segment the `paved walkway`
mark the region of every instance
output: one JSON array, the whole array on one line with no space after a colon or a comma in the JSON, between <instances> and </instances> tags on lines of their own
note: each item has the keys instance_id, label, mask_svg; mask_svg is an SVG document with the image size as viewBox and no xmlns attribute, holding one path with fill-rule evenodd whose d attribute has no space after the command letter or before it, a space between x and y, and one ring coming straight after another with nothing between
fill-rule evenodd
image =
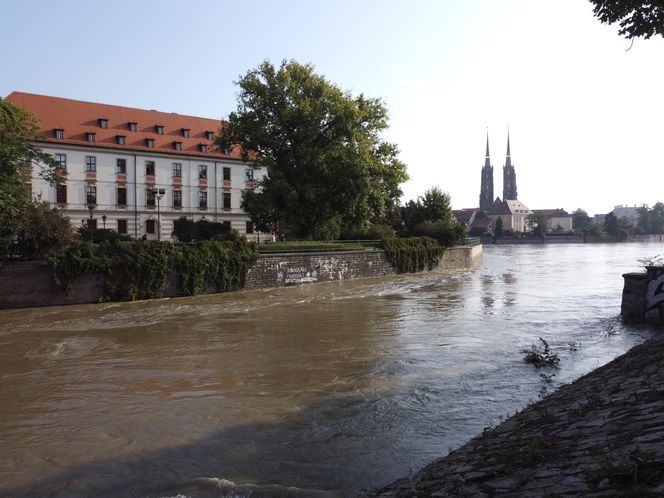
<instances>
[{"instance_id":1,"label":"paved walkway","mask_svg":"<svg viewBox=\"0 0 664 498\"><path fill-rule=\"evenodd\" d=\"M582 496L603 497L626 496L664 496L664 332L569 385L564 386L552 395L533 405L440 460L429 465L414 475L400 480L382 489L372 492L370 496L392 497L435 496Z\"/></svg>"}]
</instances>

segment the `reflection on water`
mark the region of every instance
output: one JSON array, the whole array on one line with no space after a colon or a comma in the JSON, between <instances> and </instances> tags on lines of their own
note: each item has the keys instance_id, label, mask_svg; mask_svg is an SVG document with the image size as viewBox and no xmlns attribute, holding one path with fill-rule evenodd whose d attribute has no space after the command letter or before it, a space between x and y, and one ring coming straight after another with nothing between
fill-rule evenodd
<instances>
[{"instance_id":1,"label":"reflection on water","mask_svg":"<svg viewBox=\"0 0 664 498\"><path fill-rule=\"evenodd\" d=\"M485 246L485 262L479 270L453 275L415 275L171 300L8 311L0 312L0 441L4 453L0 465L0 493L16 495L111 496L275 496L346 495L393 480L440 456L539 397L540 390L568 382L611 359L646 338L650 330L629 328L617 321L623 272L637 269L637 258L662 253L662 245L583 245L575 246ZM519 352L542 336L562 358L553 386L544 386L537 372L523 362Z\"/></svg>"}]
</instances>

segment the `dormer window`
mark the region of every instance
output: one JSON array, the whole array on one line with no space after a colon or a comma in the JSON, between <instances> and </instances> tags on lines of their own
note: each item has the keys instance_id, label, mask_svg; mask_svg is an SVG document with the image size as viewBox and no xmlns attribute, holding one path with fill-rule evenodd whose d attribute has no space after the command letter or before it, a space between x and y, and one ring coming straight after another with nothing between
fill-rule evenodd
<instances>
[{"instance_id":1,"label":"dormer window","mask_svg":"<svg viewBox=\"0 0 664 498\"><path fill-rule=\"evenodd\" d=\"M156 130L156 133L159 135L163 135L164 133L164 126L162 125L157 125L155 126Z\"/></svg>"},{"instance_id":2,"label":"dormer window","mask_svg":"<svg viewBox=\"0 0 664 498\"><path fill-rule=\"evenodd\" d=\"M87 142L94 143L95 141L95 136L96 134L92 132L86 132L86 138Z\"/></svg>"},{"instance_id":3,"label":"dormer window","mask_svg":"<svg viewBox=\"0 0 664 498\"><path fill-rule=\"evenodd\" d=\"M208 145L206 144L201 143L200 145L199 143L199 149L201 153L207 153L208 149Z\"/></svg>"},{"instance_id":4,"label":"dormer window","mask_svg":"<svg viewBox=\"0 0 664 498\"><path fill-rule=\"evenodd\" d=\"M145 139L146 145L147 147L154 148L155 144L155 140L151 138L147 138Z\"/></svg>"},{"instance_id":5,"label":"dormer window","mask_svg":"<svg viewBox=\"0 0 664 498\"><path fill-rule=\"evenodd\" d=\"M64 137L64 130L62 129L57 128L55 129L54 130L54 135L56 139L63 139Z\"/></svg>"},{"instance_id":6,"label":"dormer window","mask_svg":"<svg viewBox=\"0 0 664 498\"><path fill-rule=\"evenodd\" d=\"M190 129L186 128L182 128L182 136L185 138L189 138L190 136Z\"/></svg>"},{"instance_id":7,"label":"dormer window","mask_svg":"<svg viewBox=\"0 0 664 498\"><path fill-rule=\"evenodd\" d=\"M175 150L180 151L182 150L182 142L176 141L173 142L174 148Z\"/></svg>"},{"instance_id":8,"label":"dormer window","mask_svg":"<svg viewBox=\"0 0 664 498\"><path fill-rule=\"evenodd\" d=\"M207 131L205 132L207 140L213 140L214 136L214 132L210 131Z\"/></svg>"},{"instance_id":9,"label":"dormer window","mask_svg":"<svg viewBox=\"0 0 664 498\"><path fill-rule=\"evenodd\" d=\"M136 132L137 130L137 122L128 122L128 129L133 132Z\"/></svg>"},{"instance_id":10,"label":"dormer window","mask_svg":"<svg viewBox=\"0 0 664 498\"><path fill-rule=\"evenodd\" d=\"M105 129L109 128L108 127L108 119L106 118L99 118L99 124L100 128Z\"/></svg>"},{"instance_id":11,"label":"dormer window","mask_svg":"<svg viewBox=\"0 0 664 498\"><path fill-rule=\"evenodd\" d=\"M117 143L121 145L125 145L126 141L126 136L122 135L116 135Z\"/></svg>"}]
</instances>

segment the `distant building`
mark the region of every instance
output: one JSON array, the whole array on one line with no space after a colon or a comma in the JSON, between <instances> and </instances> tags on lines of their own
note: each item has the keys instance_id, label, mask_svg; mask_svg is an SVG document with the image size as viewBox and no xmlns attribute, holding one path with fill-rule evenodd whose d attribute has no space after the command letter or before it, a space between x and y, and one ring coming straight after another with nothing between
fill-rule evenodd
<instances>
[{"instance_id":1,"label":"distant building","mask_svg":"<svg viewBox=\"0 0 664 498\"><path fill-rule=\"evenodd\" d=\"M478 210L477 208L466 208L459 210L453 210L453 214L457 222L462 224L466 227L470 227L474 223Z\"/></svg>"},{"instance_id":2,"label":"distant building","mask_svg":"<svg viewBox=\"0 0 664 498\"><path fill-rule=\"evenodd\" d=\"M544 209L540 210L532 210L533 214L539 215L543 215L547 218L549 225L549 231L572 231L573 227L572 216L563 209Z\"/></svg>"},{"instance_id":3,"label":"distant building","mask_svg":"<svg viewBox=\"0 0 664 498\"><path fill-rule=\"evenodd\" d=\"M518 199L517 192L517 188L515 168L511 161L509 131L508 129L506 160L503 170L503 199L515 200Z\"/></svg>"},{"instance_id":4,"label":"distant building","mask_svg":"<svg viewBox=\"0 0 664 498\"><path fill-rule=\"evenodd\" d=\"M507 230L510 229L516 232L525 232L527 229L527 217L532 214L532 211L520 201L516 200L503 200L496 198L489 214L489 218L494 226L498 218L501 218L503 223L503 229Z\"/></svg>"},{"instance_id":5,"label":"distant building","mask_svg":"<svg viewBox=\"0 0 664 498\"><path fill-rule=\"evenodd\" d=\"M593 217L593 222L597 224L604 224L607 214L595 214Z\"/></svg>"},{"instance_id":6,"label":"distant building","mask_svg":"<svg viewBox=\"0 0 664 498\"><path fill-rule=\"evenodd\" d=\"M623 218L627 218L631 223L635 225L638 223L639 215L638 210L645 206L636 206L630 207L626 205L618 205L614 206L613 213L618 219Z\"/></svg>"},{"instance_id":7,"label":"distant building","mask_svg":"<svg viewBox=\"0 0 664 498\"><path fill-rule=\"evenodd\" d=\"M493 196L494 192L493 183L493 167L490 162L489 145L488 131L487 133L485 163L481 172L481 189L479 201L479 209L487 213L489 212L493 203Z\"/></svg>"}]
</instances>

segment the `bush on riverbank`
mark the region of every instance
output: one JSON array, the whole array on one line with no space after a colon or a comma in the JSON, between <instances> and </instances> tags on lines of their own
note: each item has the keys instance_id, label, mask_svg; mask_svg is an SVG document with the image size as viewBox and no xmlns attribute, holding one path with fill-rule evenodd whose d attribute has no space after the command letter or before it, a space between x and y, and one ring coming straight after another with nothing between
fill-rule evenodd
<instances>
[{"instance_id":1,"label":"bush on riverbank","mask_svg":"<svg viewBox=\"0 0 664 498\"><path fill-rule=\"evenodd\" d=\"M385 239L382 244L384 250L389 261L393 265L402 273L430 270L437 264L444 251L443 247L434 239L429 237L413 237L409 238L399 238Z\"/></svg>"},{"instance_id":2,"label":"bush on riverbank","mask_svg":"<svg viewBox=\"0 0 664 498\"><path fill-rule=\"evenodd\" d=\"M88 273L99 273L104 280L104 295L109 300L138 300L162 297L169 276L174 270L178 274L181 291L187 295L193 295L213 286L221 292L239 288L243 283L247 270L257 259L256 245L241 238L234 240L220 242L208 241L190 245L175 245L169 242L141 241L109 241L97 245L89 242L81 242L64 251L62 255L51 258L55 282L70 293L74 277Z\"/></svg>"}]
</instances>

